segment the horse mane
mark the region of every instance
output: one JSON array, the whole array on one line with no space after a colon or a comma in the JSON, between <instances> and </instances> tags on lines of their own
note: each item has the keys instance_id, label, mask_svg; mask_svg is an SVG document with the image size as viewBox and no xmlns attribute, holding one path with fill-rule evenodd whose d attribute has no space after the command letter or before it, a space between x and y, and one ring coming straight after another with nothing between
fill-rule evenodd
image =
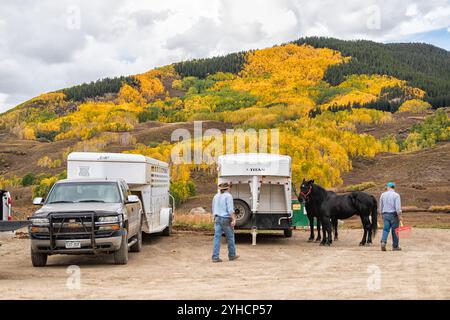
<instances>
[{"instance_id":1,"label":"horse mane","mask_svg":"<svg viewBox=\"0 0 450 320\"><path fill-rule=\"evenodd\" d=\"M322 193L331 192L327 190L321 186L315 183L313 184L313 188L314 188L321 193Z\"/></svg>"},{"instance_id":2,"label":"horse mane","mask_svg":"<svg viewBox=\"0 0 450 320\"><path fill-rule=\"evenodd\" d=\"M313 183L313 193L318 195L316 199L320 202L322 202L327 196L329 191L328 191L321 186L317 184Z\"/></svg>"}]
</instances>

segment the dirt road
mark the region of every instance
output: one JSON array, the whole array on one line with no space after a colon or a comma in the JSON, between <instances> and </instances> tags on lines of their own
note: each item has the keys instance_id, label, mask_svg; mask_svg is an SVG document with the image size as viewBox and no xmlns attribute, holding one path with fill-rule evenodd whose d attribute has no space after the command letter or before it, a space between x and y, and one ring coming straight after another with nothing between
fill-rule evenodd
<instances>
[{"instance_id":1,"label":"dirt road","mask_svg":"<svg viewBox=\"0 0 450 320\"><path fill-rule=\"evenodd\" d=\"M361 236L361 230L344 229L340 234L340 241L334 243L332 247L320 247L317 243L306 243L307 234L303 231L295 231L293 238L287 239L277 235L259 235L257 247L251 247L249 234L238 235L237 240L240 260L216 264L210 263L211 245L211 234L179 232L171 237L150 236L144 239L143 253L131 254L129 264L125 266L114 266L110 256L53 256L49 258L49 266L45 268L32 268L30 260L28 239L0 237L0 286L3 298L16 299L81 299L269 299L423 299L450 298L450 230L438 229L415 229L410 237L401 241L404 250L400 252L380 252L378 244L380 233L376 239L376 245L362 248L357 245ZM71 283L71 289L67 288L68 268L71 264L79 266L81 274L80 288L76 290L76 281ZM225 246L222 246L222 257L226 256Z\"/></svg>"}]
</instances>

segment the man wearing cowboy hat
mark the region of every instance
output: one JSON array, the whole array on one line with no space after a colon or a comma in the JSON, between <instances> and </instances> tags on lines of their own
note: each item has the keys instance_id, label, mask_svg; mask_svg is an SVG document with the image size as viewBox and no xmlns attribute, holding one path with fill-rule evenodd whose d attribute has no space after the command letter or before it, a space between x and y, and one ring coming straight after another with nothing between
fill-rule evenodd
<instances>
[{"instance_id":1,"label":"man wearing cowboy hat","mask_svg":"<svg viewBox=\"0 0 450 320\"><path fill-rule=\"evenodd\" d=\"M214 243L212 261L215 262L219 262L223 261L219 258L220 250L220 243L222 234L224 233L226 237L228 246L228 256L230 261L235 260L239 257L236 253L234 230L233 231L236 221L236 217L234 213L233 198L229 191L231 187L231 183L222 183L218 185L220 191L214 196L212 204L212 212L214 216L214 227L215 231L214 238Z\"/></svg>"}]
</instances>

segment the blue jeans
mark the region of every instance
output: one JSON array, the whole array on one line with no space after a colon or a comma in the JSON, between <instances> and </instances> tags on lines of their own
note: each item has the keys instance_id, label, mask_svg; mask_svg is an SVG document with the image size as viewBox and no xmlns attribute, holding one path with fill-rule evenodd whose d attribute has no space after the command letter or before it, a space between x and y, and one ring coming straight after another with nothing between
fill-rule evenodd
<instances>
[{"instance_id":1,"label":"blue jeans","mask_svg":"<svg viewBox=\"0 0 450 320\"><path fill-rule=\"evenodd\" d=\"M231 218L224 218L219 216L215 216L215 221L214 226L215 232L214 237L214 241L213 254L212 259L219 259L220 249L220 244L222 233L226 233L225 234L227 240L228 248L228 256L233 258L236 254L235 242L234 231L231 225Z\"/></svg>"},{"instance_id":2,"label":"blue jeans","mask_svg":"<svg viewBox=\"0 0 450 320\"><path fill-rule=\"evenodd\" d=\"M399 243L399 239L395 231L395 229L399 227L399 218L397 214L391 213L383 213L382 215L384 224L382 237L381 241L385 243L386 243L389 233L391 230L393 241L393 246L394 248L398 247Z\"/></svg>"}]
</instances>

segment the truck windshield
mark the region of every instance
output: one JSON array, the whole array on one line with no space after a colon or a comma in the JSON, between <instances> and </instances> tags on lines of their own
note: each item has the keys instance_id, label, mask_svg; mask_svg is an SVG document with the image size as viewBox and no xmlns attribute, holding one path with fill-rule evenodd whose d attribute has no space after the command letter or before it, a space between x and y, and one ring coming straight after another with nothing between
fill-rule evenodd
<instances>
[{"instance_id":1,"label":"truck windshield","mask_svg":"<svg viewBox=\"0 0 450 320\"><path fill-rule=\"evenodd\" d=\"M55 185L48 196L46 203L48 204L55 203L66 203L89 202L94 202L117 203L121 202L119 190L117 184L112 182L71 182L69 183L59 183Z\"/></svg>"}]
</instances>

